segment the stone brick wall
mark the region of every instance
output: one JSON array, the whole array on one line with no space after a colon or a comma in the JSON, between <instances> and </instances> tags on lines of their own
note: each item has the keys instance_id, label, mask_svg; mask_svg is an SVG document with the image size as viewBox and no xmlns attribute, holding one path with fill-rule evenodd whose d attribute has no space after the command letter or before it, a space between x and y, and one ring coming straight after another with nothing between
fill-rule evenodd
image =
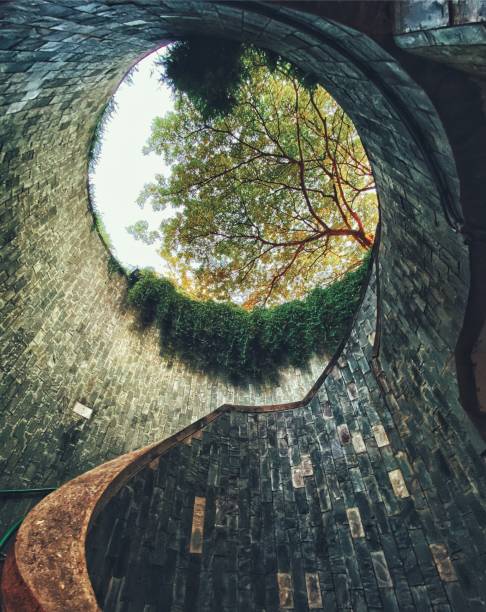
<instances>
[{"instance_id":1,"label":"stone brick wall","mask_svg":"<svg viewBox=\"0 0 486 612\"><path fill-rule=\"evenodd\" d=\"M429 38L429 30L441 29L446 30L449 26L470 25L486 21L486 3L482 0L473 0L458 2L449 2L445 0L416 0L401 2L396 15L395 28L396 33L418 32L423 40L429 39L429 46L433 39L433 35ZM450 29L449 34L444 33L445 37L455 36ZM480 32L480 28L474 28L470 31ZM450 38L447 42L452 42Z\"/></svg>"},{"instance_id":2,"label":"stone brick wall","mask_svg":"<svg viewBox=\"0 0 486 612\"><path fill-rule=\"evenodd\" d=\"M471 492L472 482L484 484L484 470L479 461L472 467L467 452L456 445L442 429L431 439L422 439L414 426L410 437L409 416L396 409L391 395L386 399L372 372L375 296L372 288L344 353L312 403L294 410L255 414L227 412L140 472L112 499L97 518L87 540L88 569L101 608L107 612L126 610L249 611L306 610L482 610L486 604L486 537L483 526L486 515L486 499Z\"/></svg>"},{"instance_id":3,"label":"stone brick wall","mask_svg":"<svg viewBox=\"0 0 486 612\"><path fill-rule=\"evenodd\" d=\"M446 133L428 96L381 47L355 30L286 7L154 0L142 4L117 1L18 1L1 4L0 64L1 262L0 390L2 406L0 461L2 484L56 484L122 452L170 434L226 401L238 403L283 402L304 395L321 366L314 361L311 373L287 372L281 388L237 389L199 373L188 372L181 363L166 364L159 358L154 331L140 333L123 304L123 291L117 279L106 275L106 255L92 226L87 204L87 153L97 115L127 69L144 54L166 41L195 30L252 40L281 52L297 63L312 68L356 123L373 164L382 208L383 238L380 253L381 342L379 368L396 416L409 430L405 437L431 461L441 434L448 440L451 463L463 457L465 473L473 474L484 446L465 418L459 402L452 356L465 305L468 282L468 250L446 220L445 210L458 209L458 180ZM95 410L90 421L75 418L71 408L77 399ZM7 521L23 510L3 507Z\"/></svg>"}]
</instances>

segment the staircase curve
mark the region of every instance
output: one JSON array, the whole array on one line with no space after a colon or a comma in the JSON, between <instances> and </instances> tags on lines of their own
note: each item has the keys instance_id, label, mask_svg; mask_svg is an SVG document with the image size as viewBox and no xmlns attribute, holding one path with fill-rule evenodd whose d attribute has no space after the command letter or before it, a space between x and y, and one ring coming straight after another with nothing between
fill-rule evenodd
<instances>
[{"instance_id":1,"label":"staircase curve","mask_svg":"<svg viewBox=\"0 0 486 612\"><path fill-rule=\"evenodd\" d=\"M396 49L391 28L366 34L373 20L360 20L361 10L380 5L386 18L393 3L308 3L171 1L17 2L2 5L2 17L9 26L2 31L2 135L2 170L9 196L2 217L8 224L1 238L7 258L6 324L1 349L9 375L9 413L17 418L23 465L28 461L35 428L22 435L28 400L31 420L47 427L41 416L56 421L56 411L41 411L31 397L51 397L66 384L62 351L51 365L57 375L28 378L66 330L60 314L72 295L60 282L64 277L83 281L75 294L92 308L91 285L106 293L106 346L95 342L88 315L76 328L87 372L96 365L90 359L110 348L113 314L104 266L88 228L85 153L98 112L130 62L165 41L177 39L198 28L212 34L261 43L313 71L353 118L369 154L380 195L383 238L375 272L349 336L308 396L296 404L258 407L224 406L168 439L120 457L74 479L40 502L27 516L8 555L2 578L2 600L6 612L121 610L134 611L323 609L484 610L486 606L486 483L483 442L465 412L484 425L484 416L460 404L454 353L466 310L467 293L474 297L482 235L484 83L429 57L426 44L417 55ZM29 305L59 321L58 334L43 334ZM69 242L76 242L83 257L56 257ZM419 30L402 40L403 48L431 39ZM68 230L84 239L53 243ZM79 274L79 262L92 253L88 266ZM338 17L348 5L353 21ZM92 283L95 266L101 280ZM321 11L321 17L299 7Z\"/></svg>"},{"instance_id":2,"label":"staircase curve","mask_svg":"<svg viewBox=\"0 0 486 612\"><path fill-rule=\"evenodd\" d=\"M481 526L486 514L484 499L478 500L467 518L461 512L465 494L459 471L454 473L438 450L437 459L442 470L437 472L409 454L386 382L377 383L376 337L371 323L376 315L377 284L373 275L346 345L333 358L313 392L301 402L278 406L224 406L164 441L120 457L77 477L40 502L28 515L7 558L2 587L5 612L92 610L120 611L233 610L391 609L430 610L439 605L458 610L480 608L486 602L484 549L486 538ZM457 533L461 533L461 553L457 553Z\"/></svg>"}]
</instances>

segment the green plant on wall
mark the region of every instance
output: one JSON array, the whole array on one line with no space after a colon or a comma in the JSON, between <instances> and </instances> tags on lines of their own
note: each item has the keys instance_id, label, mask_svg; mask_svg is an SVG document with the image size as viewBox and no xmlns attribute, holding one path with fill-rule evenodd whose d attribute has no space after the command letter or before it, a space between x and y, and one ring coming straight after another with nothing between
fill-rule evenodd
<instances>
[{"instance_id":1,"label":"green plant on wall","mask_svg":"<svg viewBox=\"0 0 486 612\"><path fill-rule=\"evenodd\" d=\"M109 275L118 274L124 276L127 274L122 264L118 260L113 253L113 245L102 217L97 211L94 205L94 198L92 189L89 190L90 198L90 207L93 218L92 230L97 232L108 254L108 258L107 267Z\"/></svg>"},{"instance_id":2,"label":"green plant on wall","mask_svg":"<svg viewBox=\"0 0 486 612\"><path fill-rule=\"evenodd\" d=\"M113 253L113 244L101 214L97 209L94 186L88 183L88 194L89 208L93 218L92 230L97 232L108 253L108 261L107 266L109 275L118 274L125 275L125 270ZM117 110L117 105L113 97L104 106L98 115L96 122L94 134L91 140L88 152L88 171L93 172L98 162L101 152L103 137L110 120Z\"/></svg>"},{"instance_id":3,"label":"green plant on wall","mask_svg":"<svg viewBox=\"0 0 486 612\"><path fill-rule=\"evenodd\" d=\"M289 63L276 53L250 44L217 37L193 36L170 45L167 53L158 61L164 75L164 81L168 83L175 92L185 93L205 121L228 115L236 107L242 86L251 79L252 73L257 67L264 67L269 73L285 72L290 78L294 78L308 90L314 90L317 85L316 79L310 74Z\"/></svg>"},{"instance_id":4,"label":"green plant on wall","mask_svg":"<svg viewBox=\"0 0 486 612\"><path fill-rule=\"evenodd\" d=\"M137 308L141 323L145 326L156 323L160 332L161 355L177 356L194 367L226 375L234 382L276 378L278 369L286 365L304 368L312 354L334 351L345 336L359 303L370 260L368 255L359 268L346 274L343 279L325 288L314 288L304 299L290 301L274 307L246 310L232 303L194 300L179 292L171 282L150 271L134 271L129 277L128 302Z\"/></svg>"}]
</instances>

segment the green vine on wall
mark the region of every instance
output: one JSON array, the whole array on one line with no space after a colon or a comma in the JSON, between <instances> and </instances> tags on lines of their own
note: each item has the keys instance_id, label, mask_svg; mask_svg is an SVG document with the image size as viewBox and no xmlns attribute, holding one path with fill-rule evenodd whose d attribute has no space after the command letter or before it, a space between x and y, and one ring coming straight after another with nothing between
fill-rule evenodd
<instances>
[{"instance_id":1,"label":"green vine on wall","mask_svg":"<svg viewBox=\"0 0 486 612\"><path fill-rule=\"evenodd\" d=\"M346 274L341 280L325 288L318 287L309 292L304 299L294 300L268 308L261 307L248 311L233 303L195 300L182 293L169 281L148 270L136 270L128 275L112 252L112 245L101 216L96 209L93 189L90 184L89 193L90 206L93 216L93 227L98 233L109 253L108 270L110 275L119 274L128 279L128 302L138 310L140 321L144 326L157 324L160 334L160 351L162 356L177 357L196 369L225 375L233 382L277 380L279 369L288 365L305 368L312 354L333 353L347 333L360 301L371 258L367 255L359 268ZM215 113L226 112L233 102L230 94L243 77L241 58L243 47L237 45L228 61L226 80L219 75L209 75L209 85L203 80L203 91L215 93L214 82L219 83L220 97ZM100 154L103 133L110 118L116 110L116 104L112 98L99 114L88 154L90 173L94 170ZM264 54L260 57L271 67L281 59ZM183 43L176 49L184 60L188 51L187 43ZM209 115L209 108L203 95L201 102ZM305 82L309 75L297 73L298 78ZM213 50L219 59L220 49ZM192 41L193 52L198 41ZM207 48L207 40L202 47Z\"/></svg>"},{"instance_id":2,"label":"green vine on wall","mask_svg":"<svg viewBox=\"0 0 486 612\"><path fill-rule=\"evenodd\" d=\"M167 280L148 270L132 272L129 277L128 302L138 309L140 321L145 327L154 323L159 327L161 355L172 357L176 356L192 366L207 371L226 374L233 383L278 379L278 369L287 365L303 368L313 354L334 352L347 332L360 301L362 288L371 261L368 255L359 268L346 274L342 279L325 288L315 288L302 300L291 301L269 308L258 308L248 311L235 304L193 300L180 292Z\"/></svg>"}]
</instances>

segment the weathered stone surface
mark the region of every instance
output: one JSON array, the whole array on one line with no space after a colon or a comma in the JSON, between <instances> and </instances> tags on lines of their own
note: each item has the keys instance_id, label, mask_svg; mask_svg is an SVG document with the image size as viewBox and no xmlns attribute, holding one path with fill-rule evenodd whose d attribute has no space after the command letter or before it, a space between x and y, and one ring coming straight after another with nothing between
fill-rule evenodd
<instances>
[{"instance_id":1,"label":"weathered stone surface","mask_svg":"<svg viewBox=\"0 0 486 612\"><path fill-rule=\"evenodd\" d=\"M457 578L450 558L448 554L446 546L442 544L431 544L429 546L440 576L444 582L448 582L457 580Z\"/></svg>"},{"instance_id":2,"label":"weathered stone surface","mask_svg":"<svg viewBox=\"0 0 486 612\"><path fill-rule=\"evenodd\" d=\"M484 167L481 149L468 151L472 129L482 135L483 126L472 122L468 105L456 116L437 112L420 86L421 73L410 78L395 59L361 33L312 15L295 16L287 6L243 9L238 5L199 2L91 3L13 1L1 7L0 75L2 194L0 202L1 292L0 390L3 420L0 435L2 482L9 485L56 484L125 451L169 435L226 400L237 403L282 402L305 393L313 376L291 370L282 388L235 388L159 358L155 330L137 330L133 314L124 310L122 283L106 275L106 255L91 227L86 188L86 155L97 115L120 78L135 59L164 41L195 30L262 42L315 73L355 121L372 161L381 202L383 230L379 256L381 333L376 333L376 312L372 299L365 304L345 352L318 393L319 401L296 413L250 417L230 434L231 421L216 436L233 441L234 448L216 444L211 432L183 447L191 467L160 461L150 509L145 503L149 497L148 470L116 499L131 509L126 520L120 507L106 514L103 534L114 532L109 543L99 536L98 562L108 559L95 581L98 594L108 587L107 610L128 599L135 610L145 595L165 608L227 610L243 609L270 610L279 607L278 572L292 576L294 607L307 605L305 573L318 573L326 606L347 609L384 608L461 610L464 601L477 610L485 607L485 473L479 453L484 449L459 405L453 355L467 300L469 255L460 233L453 232L446 217L461 199L483 202L478 183L462 180L466 168ZM188 558L193 495L208 500L202 554ZM302 453L311 456L313 471L298 489L292 486L292 468L300 464ZM382 549L395 589L382 587L371 555ZM350 538L345 508L358 508L366 537ZM8 522L27 511L31 500L1 506L1 518ZM94 408L90 421L75 419L71 409L75 400ZM455 581L446 557L433 555L428 542L451 552ZM379 447L372 428L381 423L391 444ZM452 85L444 99L465 101L464 88ZM461 35L445 31L436 35L441 47L455 50L445 38ZM461 155L452 157L448 141L456 133ZM398 480L398 497L389 475L399 470L406 481ZM216 497L227 500L216 523ZM147 573L136 573L141 559L150 561ZM378 356L372 354L374 340L379 340ZM123 575L129 560L134 573ZM166 583L154 587L162 572ZM355 433L367 446L354 444Z\"/></svg>"},{"instance_id":3,"label":"weathered stone surface","mask_svg":"<svg viewBox=\"0 0 486 612\"><path fill-rule=\"evenodd\" d=\"M290 574L284 573L278 573L277 578L279 590L279 608L286 609L293 609L294 607L293 597L292 580Z\"/></svg>"},{"instance_id":4,"label":"weathered stone surface","mask_svg":"<svg viewBox=\"0 0 486 612\"><path fill-rule=\"evenodd\" d=\"M202 550L203 535L204 529L204 523L206 500L205 498L196 496L194 500L194 505L193 514L191 535L189 551L191 553L201 554Z\"/></svg>"},{"instance_id":5,"label":"weathered stone surface","mask_svg":"<svg viewBox=\"0 0 486 612\"><path fill-rule=\"evenodd\" d=\"M361 453L366 452L366 446L364 442L362 434L358 432L359 433L353 433L352 436L352 442L356 453Z\"/></svg>"},{"instance_id":6,"label":"weathered stone surface","mask_svg":"<svg viewBox=\"0 0 486 612\"><path fill-rule=\"evenodd\" d=\"M391 577L389 571L385 556L383 551L375 551L371 552L371 556L376 577L378 586L380 588L393 588L393 582Z\"/></svg>"},{"instance_id":7,"label":"weathered stone surface","mask_svg":"<svg viewBox=\"0 0 486 612\"><path fill-rule=\"evenodd\" d=\"M163 4L94 4L85 12L84 4L34 3L13 3L4 9L2 39L9 52L1 57L4 67L0 89L3 112L1 157L4 194L0 216L2 227L2 328L0 389L5 417L2 433L2 482L7 485L56 484L117 454L168 435L225 401L248 404L263 402L278 403L303 396L321 369L321 361L313 362L310 374L289 369L280 386L233 388L225 382L187 369L182 363L159 360L156 330L137 331L132 313L123 310L123 286L117 278L106 275L106 253L93 232L87 208L86 154L97 114L121 76L136 57L197 23L207 31L257 39L264 27L266 44L283 52L315 72L352 117L365 140L375 172L383 208L382 283L384 329L380 364L389 373L398 371L401 399L409 408L400 410L400 426L403 430L410 415L434 432L436 415L441 415L461 437L463 428L453 376L439 376L453 346L445 347L442 338L453 338L460 324L466 291L467 252L457 235L452 235L442 215L438 188L422 151L399 118L405 105L422 130L420 141L430 141L440 153L441 175L453 195L455 178L445 136L428 98L401 70L396 62L367 37L301 14L302 24L312 24L316 35L279 21L280 13L286 18L287 10L275 8L275 16L267 19L247 11L243 20L237 8L178 3L177 19L163 21L175 9ZM94 408L90 423L80 423L69 410L76 400ZM368 402L351 380L344 396L350 402ZM7 522L24 510L22 504L1 511ZM397 93L398 114L384 92L391 84ZM377 75L373 83L360 69L366 62ZM337 48L322 43L319 32L337 41ZM367 338L373 341L375 322L367 321ZM370 363L362 357L357 362L370 373ZM448 286L450 301L442 300L442 287ZM426 405L414 414L413 401ZM434 394L440 385L445 402ZM344 43L347 55L340 55L339 46ZM332 417L330 402L322 407ZM282 44L298 37L298 45Z\"/></svg>"},{"instance_id":8,"label":"weathered stone surface","mask_svg":"<svg viewBox=\"0 0 486 612\"><path fill-rule=\"evenodd\" d=\"M365 534L362 523L359 508L347 508L346 512L351 533L353 538L364 538Z\"/></svg>"},{"instance_id":9,"label":"weathered stone surface","mask_svg":"<svg viewBox=\"0 0 486 612\"><path fill-rule=\"evenodd\" d=\"M447 508L431 494L430 484L437 468L409 460L396 424L388 418L387 410L366 408L356 423L365 444L365 451L357 454L352 443L342 446L336 438L336 431L317 402L296 410L268 413L236 413L223 415L205 428L200 440L193 439L191 446L180 445L161 458L156 474L147 470L117 496L98 518L89 537L87 547L90 572L99 601L107 612L129 606L162 606L168 611L191 605L194 610L232 609L237 610L318 609L329 606L422 610L444 605L461 612L460 601L484 601L481 578L484 568L485 535L476 519L462 520L457 493ZM200 567L190 562L191 517L194 494L206 497L207 505ZM452 533L442 531L443 519L452 520L461 534L461 548L479 571L461 576L459 559L450 559L447 552ZM121 569L116 542L124 542L125 533L137 525L136 545L127 552L129 559ZM346 388L345 379L330 377L321 391L325 396L339 398ZM354 377L361 393L378 396L376 382L358 369ZM390 444L379 449L372 431L378 417L386 426ZM365 328L361 338L354 333L346 350L351 355L368 346ZM390 477L380 453L389 447L399 466ZM151 598L140 595L140 585L123 572L144 575L145 590ZM302 468L307 454L312 460L313 474L304 476ZM402 470L412 484L409 497L404 495ZM373 306L374 294L370 288L362 316ZM337 420L343 417L345 410L338 402L332 406ZM278 440L288 440L284 453L278 451ZM473 536L466 525L475 521L478 527ZM300 472L298 489L293 480L294 469ZM199 584L196 599L189 584ZM228 579L236 571L238 586ZM173 589L176 584L181 586L177 598ZM461 479L452 485L459 492ZM123 525L121 532L115 532L115 525ZM239 603L231 603L238 592Z\"/></svg>"},{"instance_id":10,"label":"weathered stone surface","mask_svg":"<svg viewBox=\"0 0 486 612\"><path fill-rule=\"evenodd\" d=\"M404 498L409 497L409 492L406 485L403 475L400 469L389 471L388 475L393 488L394 493L397 497Z\"/></svg>"},{"instance_id":11,"label":"weathered stone surface","mask_svg":"<svg viewBox=\"0 0 486 612\"><path fill-rule=\"evenodd\" d=\"M396 24L396 29L397 33L415 31L420 31L448 26L452 17L449 10L449 3L445 0L416 0L414 1L405 1L401 3L400 10L397 15Z\"/></svg>"},{"instance_id":12,"label":"weathered stone surface","mask_svg":"<svg viewBox=\"0 0 486 612\"><path fill-rule=\"evenodd\" d=\"M389 444L389 440L383 425L379 424L373 426L373 433L378 447L381 447L386 446Z\"/></svg>"},{"instance_id":13,"label":"weathered stone surface","mask_svg":"<svg viewBox=\"0 0 486 612\"><path fill-rule=\"evenodd\" d=\"M307 593L307 597L309 609L323 609L323 604L320 586L319 575L316 573L306 573L305 577Z\"/></svg>"},{"instance_id":14,"label":"weathered stone surface","mask_svg":"<svg viewBox=\"0 0 486 612\"><path fill-rule=\"evenodd\" d=\"M342 424L337 427L337 431L340 442L344 445L349 443L351 441L351 437L347 424Z\"/></svg>"},{"instance_id":15,"label":"weathered stone surface","mask_svg":"<svg viewBox=\"0 0 486 612\"><path fill-rule=\"evenodd\" d=\"M312 476L313 474L313 468L312 461L310 455L306 454L303 454L301 460L301 467L303 475L304 476Z\"/></svg>"},{"instance_id":16,"label":"weathered stone surface","mask_svg":"<svg viewBox=\"0 0 486 612\"><path fill-rule=\"evenodd\" d=\"M92 415L92 409L87 406L84 405L79 402L76 402L73 408L73 412L86 419L90 419Z\"/></svg>"},{"instance_id":17,"label":"weathered stone surface","mask_svg":"<svg viewBox=\"0 0 486 612\"><path fill-rule=\"evenodd\" d=\"M292 479L292 483L295 489L296 488L301 488L305 486L304 479L304 474L302 469L301 466L299 466L291 468Z\"/></svg>"}]
</instances>

